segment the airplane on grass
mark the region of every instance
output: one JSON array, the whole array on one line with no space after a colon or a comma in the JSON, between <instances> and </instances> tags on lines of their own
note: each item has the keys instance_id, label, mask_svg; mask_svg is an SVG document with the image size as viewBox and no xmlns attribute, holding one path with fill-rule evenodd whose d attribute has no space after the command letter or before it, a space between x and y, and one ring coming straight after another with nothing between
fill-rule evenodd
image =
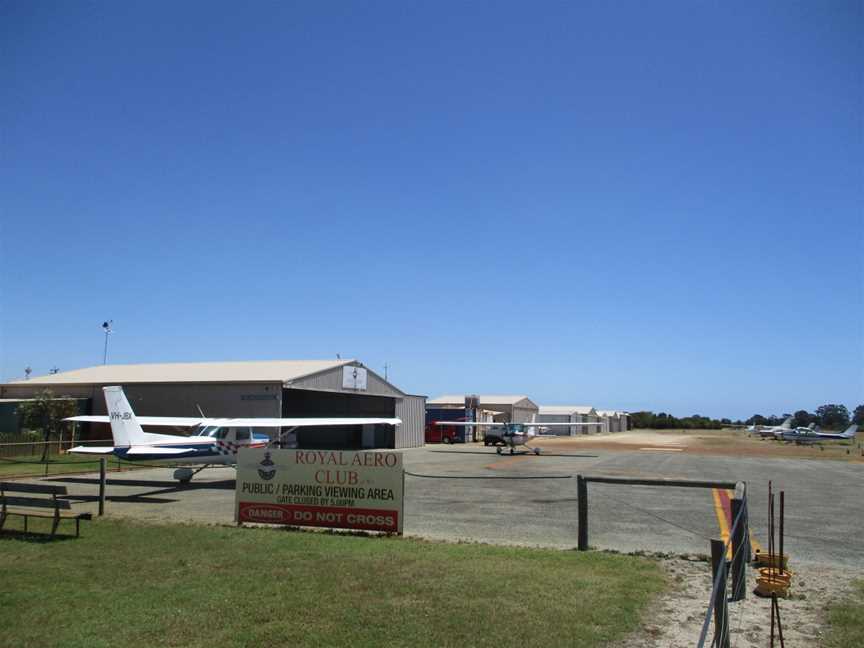
<instances>
[{"instance_id":1,"label":"airplane on grass","mask_svg":"<svg viewBox=\"0 0 864 648\"><path fill-rule=\"evenodd\" d=\"M798 428L786 431L778 436L778 440L791 441L798 445L810 445L825 440L851 440L856 436L858 425L852 424L843 433L827 433L811 428Z\"/></svg>"},{"instance_id":2,"label":"airplane on grass","mask_svg":"<svg viewBox=\"0 0 864 648\"><path fill-rule=\"evenodd\" d=\"M536 455L540 455L541 451L539 447L528 445L530 440L538 436L545 436L537 432L538 428L582 426L603 426L600 422L583 423L567 422L559 422L539 423L534 421L522 423L480 422L454 421L436 421L434 425L449 426L494 426L503 427L504 431L500 435L505 443L505 447L509 447L509 454L513 455L517 446L525 447L526 452L532 452ZM503 454L503 449L500 445L495 448L498 455Z\"/></svg>"},{"instance_id":3,"label":"airplane on grass","mask_svg":"<svg viewBox=\"0 0 864 648\"><path fill-rule=\"evenodd\" d=\"M173 477L182 483L188 483L196 473L211 465L236 465L238 450L243 447L264 447L273 443L270 436L254 432L252 428L288 428L276 437L280 439L301 427L360 425L377 424L400 425L400 418L236 418L136 417L121 386L105 386L104 391L108 416L73 416L63 421L110 423L114 445L101 447L79 446L69 449L71 453L87 455L113 455L126 461L137 461L168 464L190 464L202 467L196 469L186 466L176 469ZM189 436L143 432L142 425L178 427L198 427L197 433Z\"/></svg>"}]
</instances>

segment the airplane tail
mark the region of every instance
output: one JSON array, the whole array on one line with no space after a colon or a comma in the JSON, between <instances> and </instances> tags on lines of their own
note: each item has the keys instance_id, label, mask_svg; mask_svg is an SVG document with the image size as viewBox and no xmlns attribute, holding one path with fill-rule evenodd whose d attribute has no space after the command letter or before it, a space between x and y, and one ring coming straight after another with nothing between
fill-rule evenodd
<instances>
[{"instance_id":1,"label":"airplane tail","mask_svg":"<svg viewBox=\"0 0 864 648\"><path fill-rule=\"evenodd\" d=\"M107 386L103 387L110 424L115 447L128 447L144 443L145 434L137 420L121 386Z\"/></svg>"},{"instance_id":2,"label":"airplane tail","mask_svg":"<svg viewBox=\"0 0 864 648\"><path fill-rule=\"evenodd\" d=\"M848 439L854 438L857 432L858 426L857 424L851 424L841 435L841 437Z\"/></svg>"},{"instance_id":3,"label":"airplane tail","mask_svg":"<svg viewBox=\"0 0 864 648\"><path fill-rule=\"evenodd\" d=\"M790 429L791 427L792 422L793 418L791 417L787 417L780 426L781 428L786 429Z\"/></svg>"}]
</instances>

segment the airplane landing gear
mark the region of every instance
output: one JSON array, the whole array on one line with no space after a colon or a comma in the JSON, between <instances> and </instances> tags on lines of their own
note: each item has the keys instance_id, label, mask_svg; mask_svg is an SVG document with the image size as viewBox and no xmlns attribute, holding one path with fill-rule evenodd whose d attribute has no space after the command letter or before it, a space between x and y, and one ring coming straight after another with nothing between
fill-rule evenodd
<instances>
[{"instance_id":1,"label":"airplane landing gear","mask_svg":"<svg viewBox=\"0 0 864 648\"><path fill-rule=\"evenodd\" d=\"M496 451L498 455L501 455L502 453L502 448L500 447L496 447Z\"/></svg>"},{"instance_id":2,"label":"airplane landing gear","mask_svg":"<svg viewBox=\"0 0 864 648\"><path fill-rule=\"evenodd\" d=\"M533 450L534 454L538 456L540 455L541 451L539 447L534 447Z\"/></svg>"},{"instance_id":3,"label":"airplane landing gear","mask_svg":"<svg viewBox=\"0 0 864 648\"><path fill-rule=\"evenodd\" d=\"M193 476L195 475L205 468L209 467L209 463L197 469L193 469L188 467L183 467L176 469L173 475L174 479L178 480L182 484L189 484Z\"/></svg>"}]
</instances>

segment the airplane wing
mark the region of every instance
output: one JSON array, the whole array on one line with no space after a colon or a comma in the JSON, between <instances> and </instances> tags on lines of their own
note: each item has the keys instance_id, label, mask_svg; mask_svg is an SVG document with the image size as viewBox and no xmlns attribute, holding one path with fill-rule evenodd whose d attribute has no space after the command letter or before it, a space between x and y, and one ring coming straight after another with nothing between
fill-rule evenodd
<instances>
[{"instance_id":1,"label":"airplane wing","mask_svg":"<svg viewBox=\"0 0 864 648\"><path fill-rule=\"evenodd\" d=\"M520 424L526 427L543 427L562 426L566 427L575 426L602 426L603 424L599 422L570 422L572 423L556 422L547 423L541 422L521 422ZM436 421L434 425L448 426L446 425L455 426L506 426L506 423L496 422L475 422L453 421Z\"/></svg>"},{"instance_id":2,"label":"airplane wing","mask_svg":"<svg viewBox=\"0 0 864 648\"><path fill-rule=\"evenodd\" d=\"M159 417L135 416L136 420L142 425L180 427L196 427L207 421L199 417ZM100 423L110 424L110 418L106 415L83 415L62 419L66 421L79 422Z\"/></svg>"},{"instance_id":3,"label":"airplane wing","mask_svg":"<svg viewBox=\"0 0 864 648\"><path fill-rule=\"evenodd\" d=\"M849 439L854 438L857 432L857 426L852 424L847 430L842 433L835 434L833 433L815 432L814 434L820 438L829 439Z\"/></svg>"},{"instance_id":4,"label":"airplane wing","mask_svg":"<svg viewBox=\"0 0 864 648\"><path fill-rule=\"evenodd\" d=\"M526 422L522 424L529 427L560 427L583 426L602 426L603 424L599 422L571 422L567 423L563 422L538 422Z\"/></svg>"},{"instance_id":5,"label":"airplane wing","mask_svg":"<svg viewBox=\"0 0 864 648\"><path fill-rule=\"evenodd\" d=\"M68 452L76 454L110 454L114 452L114 447L84 446L78 446L68 450Z\"/></svg>"},{"instance_id":6,"label":"airplane wing","mask_svg":"<svg viewBox=\"0 0 864 648\"><path fill-rule=\"evenodd\" d=\"M402 420L398 418L260 418L212 418L178 417L158 417L136 416L138 423L142 425L178 427L212 426L227 427L292 427L333 426L379 424L400 425ZM65 418L64 421L100 423L111 423L108 415L88 415Z\"/></svg>"},{"instance_id":7,"label":"airplane wing","mask_svg":"<svg viewBox=\"0 0 864 648\"><path fill-rule=\"evenodd\" d=\"M132 446L125 452L126 456L147 455L158 455L168 457L178 456L177 457L196 453L195 448L171 448L151 446Z\"/></svg>"},{"instance_id":8,"label":"airplane wing","mask_svg":"<svg viewBox=\"0 0 864 648\"><path fill-rule=\"evenodd\" d=\"M336 418L330 417L320 418L247 418L225 419L201 419L201 424L225 427L270 427L274 428L289 427L345 426L352 425L373 425L378 424L395 425L401 425L401 419L397 418Z\"/></svg>"},{"instance_id":9,"label":"airplane wing","mask_svg":"<svg viewBox=\"0 0 864 648\"><path fill-rule=\"evenodd\" d=\"M497 426L502 427L506 425L506 423L496 422L475 422L453 421L435 421L434 424L444 426L444 425L457 426Z\"/></svg>"}]
</instances>

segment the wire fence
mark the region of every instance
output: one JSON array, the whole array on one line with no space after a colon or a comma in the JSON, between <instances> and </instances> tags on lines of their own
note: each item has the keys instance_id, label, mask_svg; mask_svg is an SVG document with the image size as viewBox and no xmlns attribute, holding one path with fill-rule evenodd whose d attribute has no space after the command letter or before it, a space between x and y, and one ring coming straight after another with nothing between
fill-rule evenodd
<instances>
[{"instance_id":1,"label":"wire fence","mask_svg":"<svg viewBox=\"0 0 864 648\"><path fill-rule=\"evenodd\" d=\"M746 569L750 554L746 490L738 502L728 538L725 542L714 539L710 540L712 561L712 587L697 645L697 648L704 648L710 630L713 624L712 648L730 648L731 633L728 602L741 602L745 596ZM739 603L736 637L741 623L744 605ZM731 560L727 560L731 547ZM731 591L731 596L727 599L727 591ZM729 582L732 578L731 588Z\"/></svg>"}]
</instances>

